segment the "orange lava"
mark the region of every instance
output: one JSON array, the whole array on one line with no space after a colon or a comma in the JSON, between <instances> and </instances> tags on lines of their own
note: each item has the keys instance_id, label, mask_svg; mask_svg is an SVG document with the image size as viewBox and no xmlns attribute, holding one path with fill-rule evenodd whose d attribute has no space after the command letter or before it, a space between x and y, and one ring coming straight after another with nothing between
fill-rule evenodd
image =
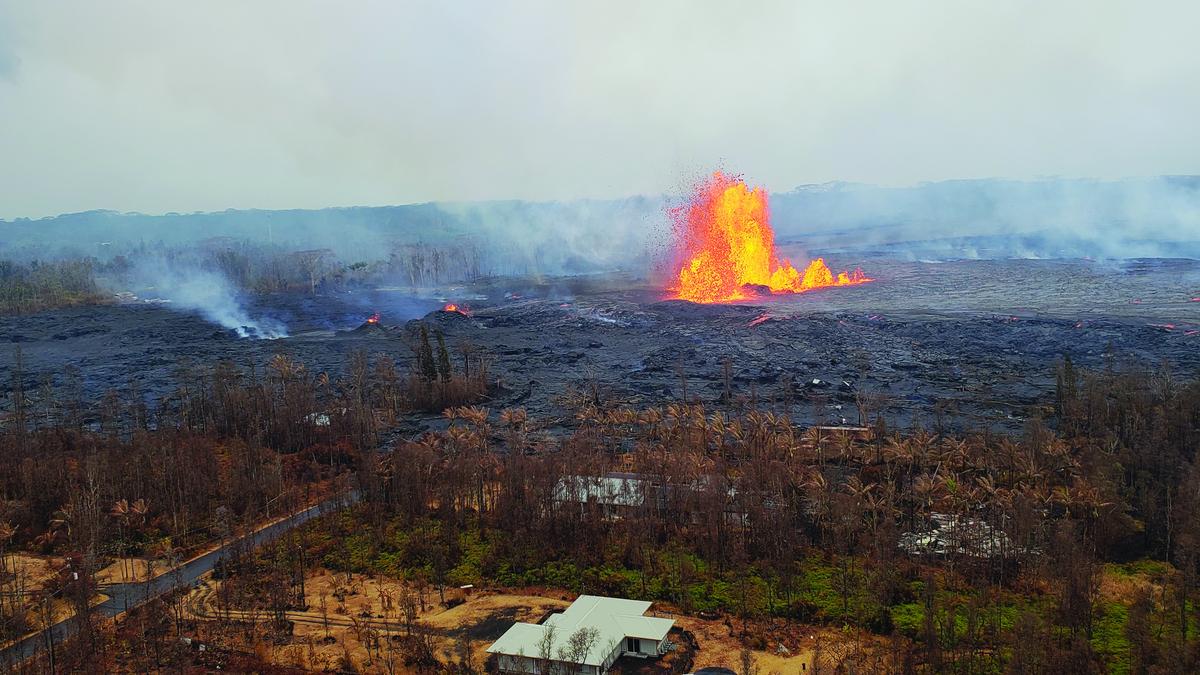
<instances>
[{"instance_id":1,"label":"orange lava","mask_svg":"<svg viewBox=\"0 0 1200 675\"><path fill-rule=\"evenodd\" d=\"M798 293L825 287L854 285L872 281L859 270L834 274L821 257L810 261L801 273L786 259L780 260L775 253L774 234L769 222L768 197L763 188L750 189L742 180L716 172L708 181L696 187L688 204L672 211L679 262L675 285L670 289L676 298L701 303L725 302L745 299L754 295L753 286L769 289L773 293Z\"/></svg>"},{"instance_id":2,"label":"orange lava","mask_svg":"<svg viewBox=\"0 0 1200 675\"><path fill-rule=\"evenodd\" d=\"M470 311L465 307L453 303L449 303L443 306L442 311L448 312L452 312L462 314L469 317Z\"/></svg>"},{"instance_id":3,"label":"orange lava","mask_svg":"<svg viewBox=\"0 0 1200 675\"><path fill-rule=\"evenodd\" d=\"M367 318L367 323L372 324L376 324L380 322L380 315L377 311Z\"/></svg>"}]
</instances>

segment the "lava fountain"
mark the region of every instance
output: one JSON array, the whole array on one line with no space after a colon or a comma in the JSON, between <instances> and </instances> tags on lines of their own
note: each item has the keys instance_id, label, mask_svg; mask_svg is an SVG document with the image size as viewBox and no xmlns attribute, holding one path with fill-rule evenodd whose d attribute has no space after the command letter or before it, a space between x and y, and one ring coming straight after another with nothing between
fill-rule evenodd
<instances>
[{"instance_id":1,"label":"lava fountain","mask_svg":"<svg viewBox=\"0 0 1200 675\"><path fill-rule=\"evenodd\" d=\"M669 211L674 224L678 268L674 286L670 289L676 298L701 303L729 302L755 296L757 287L775 293L799 293L825 287L854 285L872 281L859 270L834 274L821 257L810 261L801 273L786 259L779 260L775 251L774 234L769 222L768 195L762 187L750 189L742 180L716 172L705 182L697 185L687 204Z\"/></svg>"}]
</instances>

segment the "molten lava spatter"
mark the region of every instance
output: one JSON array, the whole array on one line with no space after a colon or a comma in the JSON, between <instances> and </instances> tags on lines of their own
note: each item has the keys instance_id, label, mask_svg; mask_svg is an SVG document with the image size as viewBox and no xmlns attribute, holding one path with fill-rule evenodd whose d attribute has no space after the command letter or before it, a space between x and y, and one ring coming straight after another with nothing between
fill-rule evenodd
<instances>
[{"instance_id":1,"label":"molten lava spatter","mask_svg":"<svg viewBox=\"0 0 1200 675\"><path fill-rule=\"evenodd\" d=\"M820 257L811 261L801 273L787 260L778 260L774 247L774 234L769 222L767 192L761 188L749 189L743 181L717 172L708 181L697 186L687 205L671 211L677 243L678 263L677 283L672 290L677 298L702 303L734 301L751 297L755 286L765 288L775 293L797 293L823 287L853 285L871 281L859 270L834 274Z\"/></svg>"},{"instance_id":2,"label":"molten lava spatter","mask_svg":"<svg viewBox=\"0 0 1200 675\"><path fill-rule=\"evenodd\" d=\"M377 311L367 318L366 322L369 324L378 324L381 318L379 313Z\"/></svg>"},{"instance_id":3,"label":"molten lava spatter","mask_svg":"<svg viewBox=\"0 0 1200 675\"><path fill-rule=\"evenodd\" d=\"M444 304L444 306L441 311L461 314L468 317L471 313L467 307L452 303Z\"/></svg>"}]
</instances>

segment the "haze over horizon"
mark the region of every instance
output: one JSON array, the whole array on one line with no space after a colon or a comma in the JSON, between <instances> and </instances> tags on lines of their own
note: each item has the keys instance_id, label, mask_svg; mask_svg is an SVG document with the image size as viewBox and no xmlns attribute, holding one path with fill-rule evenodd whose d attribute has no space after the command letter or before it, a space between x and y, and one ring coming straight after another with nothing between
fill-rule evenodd
<instances>
[{"instance_id":1,"label":"haze over horizon","mask_svg":"<svg viewBox=\"0 0 1200 675\"><path fill-rule=\"evenodd\" d=\"M1200 54L1191 41L1200 6L1179 2L1106 4L1037 2L827 6L814 3L765 3L755 6L702 2L562 4L317 3L0 2L0 218L37 217L95 209L157 213L508 199L557 200L676 193L692 178L722 166L774 191L835 180L890 185L991 176L1023 180L1049 175L1096 178L1200 173L1200 134L1193 122L1200 110Z\"/></svg>"}]
</instances>

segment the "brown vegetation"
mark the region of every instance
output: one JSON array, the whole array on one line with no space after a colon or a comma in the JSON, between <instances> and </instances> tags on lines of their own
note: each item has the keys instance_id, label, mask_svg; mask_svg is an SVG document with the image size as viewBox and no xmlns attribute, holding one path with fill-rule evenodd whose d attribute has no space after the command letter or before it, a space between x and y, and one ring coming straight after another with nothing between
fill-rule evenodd
<instances>
[{"instance_id":1,"label":"brown vegetation","mask_svg":"<svg viewBox=\"0 0 1200 675\"><path fill-rule=\"evenodd\" d=\"M102 259L91 257L50 257L40 260L0 260L0 314L24 314L75 305L111 302L115 291L137 290L146 281L137 274L140 264L149 262L169 268L206 270L219 274L235 288L248 293L266 294L286 292L335 292L366 285L403 284L416 288L477 279L483 274L480 243L469 237L461 237L438 244L397 242L378 261L341 261L331 249L292 250L272 244L222 237L202 241L193 246L180 248L136 246Z\"/></svg>"},{"instance_id":2,"label":"brown vegetation","mask_svg":"<svg viewBox=\"0 0 1200 675\"><path fill-rule=\"evenodd\" d=\"M27 397L16 378L13 408L3 434L6 548L64 552L85 576L47 584L85 608L94 591L90 575L106 557L152 554L216 537L300 500L302 490L353 469L364 502L349 512L321 519L254 555L244 551L221 569L220 607L260 613L251 623L263 644L294 645L293 615L316 611L304 581L317 569L389 575L420 591L392 598L381 619L395 622L395 640L370 637L374 618L360 617L368 658L379 667L445 668L478 651L447 652L433 627L420 620L433 593L466 583L512 586L536 585L657 600L688 615L713 614L761 666L780 644L820 666L925 671L1090 671L1189 672L1197 665L1197 564L1200 557L1200 385L1128 369L1083 374L1062 363L1053 420L1031 422L1020 437L896 432L875 418L867 432L798 428L785 418L734 399L720 408L678 404L636 410L581 402L568 433L552 432L522 409L447 408L448 429L371 453L382 431L409 409L445 406L455 376L484 379L482 362L468 361L459 375L444 343L426 331L415 339L415 371L402 379L388 359L357 355L338 382L280 356L261 374L219 364L211 370L181 369L179 388L152 412L134 398L106 397L95 430L82 429L81 402L49 392ZM838 652L785 637L798 626L874 632ZM89 629L74 644L80 654L106 649L108 632ZM32 613L16 609L5 615L10 634L32 625ZM413 386L444 396L414 397Z\"/></svg>"},{"instance_id":3,"label":"brown vegetation","mask_svg":"<svg viewBox=\"0 0 1200 675\"><path fill-rule=\"evenodd\" d=\"M95 279L92 261L87 259L76 260L20 263L9 260L0 260L0 314L29 313L65 306L101 302L107 297L100 292Z\"/></svg>"}]
</instances>

